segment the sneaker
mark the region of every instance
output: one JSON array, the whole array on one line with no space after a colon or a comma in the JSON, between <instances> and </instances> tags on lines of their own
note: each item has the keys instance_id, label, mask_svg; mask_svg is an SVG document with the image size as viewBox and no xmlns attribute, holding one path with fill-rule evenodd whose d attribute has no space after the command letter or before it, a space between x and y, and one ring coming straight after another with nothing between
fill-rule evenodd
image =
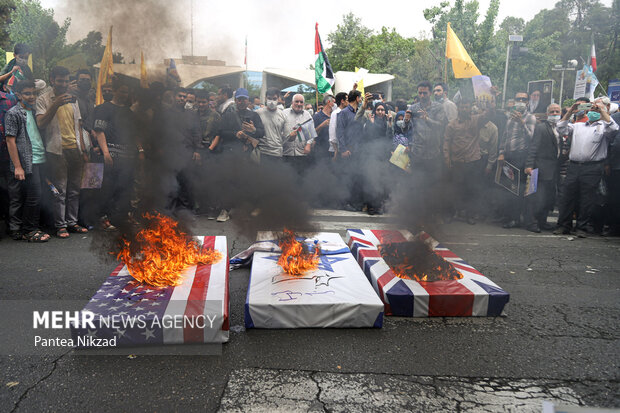
<instances>
[{"instance_id":1,"label":"sneaker","mask_svg":"<svg viewBox=\"0 0 620 413\"><path fill-rule=\"evenodd\" d=\"M529 225L526 229L531 232L537 233L541 233L541 229L538 224L531 224L533 225Z\"/></svg>"},{"instance_id":2,"label":"sneaker","mask_svg":"<svg viewBox=\"0 0 620 413\"><path fill-rule=\"evenodd\" d=\"M225 222L229 220L230 218L230 216L227 210L224 209L223 208L217 218L217 222Z\"/></svg>"}]
</instances>

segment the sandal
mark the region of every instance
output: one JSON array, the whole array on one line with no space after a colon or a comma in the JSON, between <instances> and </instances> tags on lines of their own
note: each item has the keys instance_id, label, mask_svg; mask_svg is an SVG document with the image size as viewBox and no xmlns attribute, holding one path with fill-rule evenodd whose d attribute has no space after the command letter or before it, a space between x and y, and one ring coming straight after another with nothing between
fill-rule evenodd
<instances>
[{"instance_id":1,"label":"sandal","mask_svg":"<svg viewBox=\"0 0 620 413\"><path fill-rule=\"evenodd\" d=\"M67 228L69 232L76 233L87 233L88 231L88 229L77 224L73 224L75 225L68 226Z\"/></svg>"},{"instance_id":2,"label":"sandal","mask_svg":"<svg viewBox=\"0 0 620 413\"><path fill-rule=\"evenodd\" d=\"M23 235L29 242L40 243L49 241L50 237L49 234L39 230L35 230Z\"/></svg>"},{"instance_id":3,"label":"sandal","mask_svg":"<svg viewBox=\"0 0 620 413\"><path fill-rule=\"evenodd\" d=\"M58 238L62 238L65 239L69 237L69 232L68 234L67 228L60 228L59 230L58 228L56 235Z\"/></svg>"}]
</instances>

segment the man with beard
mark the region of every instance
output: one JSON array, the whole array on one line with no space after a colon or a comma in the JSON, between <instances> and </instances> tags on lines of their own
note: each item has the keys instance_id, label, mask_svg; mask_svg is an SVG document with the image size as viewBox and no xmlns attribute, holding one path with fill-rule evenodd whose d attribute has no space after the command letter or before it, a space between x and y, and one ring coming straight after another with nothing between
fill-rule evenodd
<instances>
[{"instance_id":1,"label":"man with beard","mask_svg":"<svg viewBox=\"0 0 620 413\"><path fill-rule=\"evenodd\" d=\"M336 159L338 151L338 139L336 131L337 131L337 116L342 110L348 106L348 98L347 93L343 92L339 92L335 97L335 101L333 109L330 117L329 130L329 140L330 146L329 151L333 158L331 159Z\"/></svg>"},{"instance_id":2,"label":"man with beard","mask_svg":"<svg viewBox=\"0 0 620 413\"><path fill-rule=\"evenodd\" d=\"M419 101L408 108L412 112L413 128L413 138L410 150L412 177L415 190L421 195L420 199L425 200L421 204L424 208L422 214L429 213L432 209L436 210L439 196L437 189L442 175L442 150L444 130L447 123L446 115L442 104L431 101L431 85L427 80L418 84L417 90Z\"/></svg>"},{"instance_id":3,"label":"man with beard","mask_svg":"<svg viewBox=\"0 0 620 413\"><path fill-rule=\"evenodd\" d=\"M283 111L286 121L285 126L286 138L284 141L283 154L285 161L291 165L300 177L309 165L309 154L317 136L314 126L311 114L306 110L304 110L304 96L300 94L294 94L291 106Z\"/></svg>"},{"instance_id":4,"label":"man with beard","mask_svg":"<svg viewBox=\"0 0 620 413\"><path fill-rule=\"evenodd\" d=\"M118 223L127 218L127 213L130 211L134 178L134 169L135 159L139 154L143 156L144 150L136 138L134 114L129 107L129 87L119 79L115 79L112 84L113 94L113 99L96 107L93 114L93 128L104 159L104 176L101 191L101 227L105 230L114 230L112 223Z\"/></svg>"},{"instance_id":5,"label":"man with beard","mask_svg":"<svg viewBox=\"0 0 620 413\"><path fill-rule=\"evenodd\" d=\"M317 135L316 143L313 152L318 161L329 157L329 130L331 118L331 114L335 103L334 97L330 95L326 95L323 100L323 108L314 115L313 118L315 128Z\"/></svg>"},{"instance_id":6,"label":"man with beard","mask_svg":"<svg viewBox=\"0 0 620 413\"><path fill-rule=\"evenodd\" d=\"M458 115L457 106L455 103L448 99L448 86L444 83L440 82L435 84L433 88L433 92L435 101L442 104L447 118L448 122L450 122L456 119Z\"/></svg>"},{"instance_id":7,"label":"man with beard","mask_svg":"<svg viewBox=\"0 0 620 413\"><path fill-rule=\"evenodd\" d=\"M58 66L53 68L50 74L50 81L52 88L38 97L36 107L38 128L44 131L49 176L58 193L53 199L53 211L56 234L59 238L69 238L69 232L84 233L89 231L78 224L79 199L82 175L85 158L85 138L80 124L81 116L78 104L75 97L69 91L69 70L64 67Z\"/></svg>"},{"instance_id":8,"label":"man with beard","mask_svg":"<svg viewBox=\"0 0 620 413\"><path fill-rule=\"evenodd\" d=\"M558 179L559 165L558 161L560 152L560 136L555 127L560 118L561 110L559 104L552 104L547 107L547 120L537 123L525 164L525 174L531 175L534 168L538 168L538 177L537 192L527 197L526 218L525 216L526 229L532 232L540 233L542 229L548 229L547 218L549 211L553 208L555 201L555 190Z\"/></svg>"}]
</instances>

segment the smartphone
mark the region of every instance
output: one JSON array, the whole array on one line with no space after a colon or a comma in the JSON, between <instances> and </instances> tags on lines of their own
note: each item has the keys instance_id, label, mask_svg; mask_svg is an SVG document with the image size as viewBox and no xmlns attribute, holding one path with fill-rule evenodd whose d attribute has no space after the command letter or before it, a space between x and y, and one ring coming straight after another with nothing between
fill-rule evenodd
<instances>
[{"instance_id":1,"label":"smartphone","mask_svg":"<svg viewBox=\"0 0 620 413\"><path fill-rule=\"evenodd\" d=\"M578 107L578 111L587 111L591 109L592 108L592 104L590 103L580 103Z\"/></svg>"}]
</instances>

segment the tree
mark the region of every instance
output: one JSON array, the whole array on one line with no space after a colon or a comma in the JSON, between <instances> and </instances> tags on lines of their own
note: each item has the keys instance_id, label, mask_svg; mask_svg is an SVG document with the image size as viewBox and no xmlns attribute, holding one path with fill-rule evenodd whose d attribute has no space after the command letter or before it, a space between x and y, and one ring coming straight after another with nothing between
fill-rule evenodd
<instances>
[{"instance_id":1,"label":"tree","mask_svg":"<svg viewBox=\"0 0 620 413\"><path fill-rule=\"evenodd\" d=\"M11 51L13 50L13 46L9 37L8 27L11 21L11 14L16 8L15 0L0 0L0 49ZM0 59L4 59L4 52Z\"/></svg>"},{"instance_id":2,"label":"tree","mask_svg":"<svg viewBox=\"0 0 620 413\"><path fill-rule=\"evenodd\" d=\"M355 17L353 12L343 16L343 23L338 25L336 30L328 34L327 39L331 46L326 52L332 65L334 71L344 70L349 71L353 71L355 67L365 67L366 59L365 51L367 38L372 34L372 30L366 27L361 24L361 19Z\"/></svg>"},{"instance_id":3,"label":"tree","mask_svg":"<svg viewBox=\"0 0 620 413\"><path fill-rule=\"evenodd\" d=\"M22 0L11 14L11 22L8 27L10 38L13 43L23 42L31 46L33 57L33 73L36 78L46 79L50 69L54 66L57 61L71 54L66 47L66 34L70 24L68 17L60 27L53 19L54 13L52 9L43 9L38 0Z\"/></svg>"},{"instance_id":4,"label":"tree","mask_svg":"<svg viewBox=\"0 0 620 413\"><path fill-rule=\"evenodd\" d=\"M90 31L85 38L77 41L70 47L75 48L76 52L83 53L86 57L86 61L89 66L99 63L101 61L105 48L105 44L102 43L103 40L102 33L97 31ZM118 52L113 54L113 63L124 63L124 58L120 52Z\"/></svg>"}]
</instances>

